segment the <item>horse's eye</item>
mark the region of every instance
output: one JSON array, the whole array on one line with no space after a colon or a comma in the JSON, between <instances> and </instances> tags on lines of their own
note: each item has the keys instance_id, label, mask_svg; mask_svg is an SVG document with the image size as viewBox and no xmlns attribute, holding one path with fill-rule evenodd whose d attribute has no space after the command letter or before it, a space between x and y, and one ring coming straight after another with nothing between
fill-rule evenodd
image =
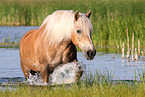
<instances>
[{"instance_id":1,"label":"horse's eye","mask_svg":"<svg viewBox=\"0 0 145 97\"><path fill-rule=\"evenodd\" d=\"M77 33L80 34L81 32L81 30L77 30Z\"/></svg>"}]
</instances>

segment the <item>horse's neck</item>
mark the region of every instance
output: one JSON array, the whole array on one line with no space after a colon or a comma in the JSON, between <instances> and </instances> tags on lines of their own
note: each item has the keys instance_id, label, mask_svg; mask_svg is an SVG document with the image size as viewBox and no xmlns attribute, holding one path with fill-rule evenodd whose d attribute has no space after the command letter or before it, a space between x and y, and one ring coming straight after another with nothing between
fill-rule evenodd
<instances>
[{"instance_id":1,"label":"horse's neck","mask_svg":"<svg viewBox=\"0 0 145 97\"><path fill-rule=\"evenodd\" d=\"M74 47L74 43L73 45L72 41L65 41L61 42L61 43L57 45L57 49L58 48L62 50L66 50Z\"/></svg>"},{"instance_id":2,"label":"horse's neck","mask_svg":"<svg viewBox=\"0 0 145 97\"><path fill-rule=\"evenodd\" d=\"M50 59L47 61L51 61L50 62L54 59L58 60L62 60L62 61L66 60L66 62L70 62L76 59L77 55L76 47L75 46L72 42L71 40L63 40L62 42L51 45L49 40L46 42L41 40L44 40L41 38L43 34L41 33L44 31L45 25L44 27L42 26L36 34L35 37L36 35L35 39L36 37L35 46L36 44L36 49L37 57L38 55L40 59L45 57L45 59L41 59L44 60ZM59 57L62 58L64 59L58 59ZM55 58L56 56L57 58L57 59ZM44 57L42 57L43 55Z\"/></svg>"},{"instance_id":3,"label":"horse's neck","mask_svg":"<svg viewBox=\"0 0 145 97\"><path fill-rule=\"evenodd\" d=\"M52 46L55 47L57 53L57 51L58 51L66 53L76 53L77 51L75 46L72 41L64 41L60 43L60 44Z\"/></svg>"}]
</instances>

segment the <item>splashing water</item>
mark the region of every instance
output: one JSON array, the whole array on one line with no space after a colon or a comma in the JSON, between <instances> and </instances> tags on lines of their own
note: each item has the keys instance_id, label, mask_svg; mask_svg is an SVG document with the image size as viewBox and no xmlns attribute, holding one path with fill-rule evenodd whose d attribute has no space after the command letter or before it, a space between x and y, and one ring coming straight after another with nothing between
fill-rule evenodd
<instances>
[{"instance_id":1,"label":"splashing water","mask_svg":"<svg viewBox=\"0 0 145 97\"><path fill-rule=\"evenodd\" d=\"M85 68L85 65L81 63L77 62L73 62L69 63L60 65L54 69L53 73L50 75L49 81L49 85L57 85L66 84L70 84L76 82L79 77L81 77L82 74ZM43 83L42 79L41 81L41 77L40 73L37 73L34 75L29 74L29 79L28 77L27 83L31 85L48 85L47 83Z\"/></svg>"},{"instance_id":2,"label":"splashing water","mask_svg":"<svg viewBox=\"0 0 145 97\"><path fill-rule=\"evenodd\" d=\"M40 76L40 73L35 73L37 74L33 75L30 73L26 83L30 85L40 85L44 86L45 85L49 85L47 83L43 83L43 82Z\"/></svg>"},{"instance_id":3,"label":"splashing water","mask_svg":"<svg viewBox=\"0 0 145 97\"><path fill-rule=\"evenodd\" d=\"M72 62L70 63L64 64L59 66L56 68L55 69L52 74L50 78L50 82L53 86L54 83L55 85L58 84L58 85L63 84L68 84L76 82L76 79L77 81L78 77L81 77L81 74L78 73L82 73L84 71L82 67L81 63L76 62Z\"/></svg>"}]
</instances>

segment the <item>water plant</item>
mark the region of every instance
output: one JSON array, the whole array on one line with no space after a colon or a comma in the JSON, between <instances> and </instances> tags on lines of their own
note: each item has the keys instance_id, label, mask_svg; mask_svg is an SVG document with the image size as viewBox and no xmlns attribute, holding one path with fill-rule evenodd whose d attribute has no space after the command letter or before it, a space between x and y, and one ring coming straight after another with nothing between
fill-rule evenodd
<instances>
[{"instance_id":1,"label":"water plant","mask_svg":"<svg viewBox=\"0 0 145 97\"><path fill-rule=\"evenodd\" d=\"M0 44L0 48L18 48L19 46L20 39L16 36L15 37L13 41L10 41L10 35L8 34L7 36L3 37Z\"/></svg>"},{"instance_id":2,"label":"water plant","mask_svg":"<svg viewBox=\"0 0 145 97\"><path fill-rule=\"evenodd\" d=\"M14 1L9 0L5 1L6 0L0 0L0 25L21 25L40 26L42 22L46 17L48 15L57 10L72 10L76 11L77 10L84 13L88 12L88 10L92 9L92 15L91 20L94 28L94 32L92 37L93 39L94 45L99 46L121 46L123 42L127 45L127 35L126 26L128 29L128 33L130 41L131 41L132 33L133 31L135 36L135 41L139 39L140 39L140 44L142 49L145 46L144 41L145 33L144 35L145 27L145 17L145 6L145 1L143 0L127 0L129 1L121 0L90 0L88 3L88 0L36 0L31 0L33 1L25 0L12 0ZM134 45L137 46L137 42L136 41Z\"/></svg>"}]
</instances>

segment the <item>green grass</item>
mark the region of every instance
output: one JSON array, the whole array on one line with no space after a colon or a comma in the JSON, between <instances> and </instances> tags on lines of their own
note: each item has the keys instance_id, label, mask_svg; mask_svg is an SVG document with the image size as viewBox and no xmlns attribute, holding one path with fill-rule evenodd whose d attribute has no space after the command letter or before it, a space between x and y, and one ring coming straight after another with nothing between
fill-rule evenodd
<instances>
[{"instance_id":1,"label":"green grass","mask_svg":"<svg viewBox=\"0 0 145 97\"><path fill-rule=\"evenodd\" d=\"M59 10L72 10L77 11L77 10L83 13L87 13L90 9L92 10L92 14L91 19L94 29L93 40L95 46L119 46L121 47L123 42L124 42L126 46L127 42L127 33L126 28L129 31L130 45L131 46L132 31L133 32L135 33L135 46L137 46L137 40L140 39L141 43L141 48L145 47L144 41L145 33L144 35L145 29L145 6L145 0L41 0L31 0L33 1L25 0L17 0L15 1L7 0L7 2L4 0L0 0L0 25L18 25L40 26L47 15L52 14L54 11Z\"/></svg>"},{"instance_id":2,"label":"green grass","mask_svg":"<svg viewBox=\"0 0 145 97\"><path fill-rule=\"evenodd\" d=\"M145 93L145 79L142 79L144 75L141 77L141 81L128 81L127 83L122 81L114 81L116 82L111 81L111 75L107 73L102 74L98 73L96 73L96 76L91 75L91 74L87 76L86 77L84 80L74 84L70 85L65 85L52 87L46 86L38 86L20 85L16 86L16 88L10 89L8 89L8 87L4 90L0 90L0 97L38 97L144 97Z\"/></svg>"},{"instance_id":3,"label":"green grass","mask_svg":"<svg viewBox=\"0 0 145 97\"><path fill-rule=\"evenodd\" d=\"M110 84L110 86L105 86L93 84L93 86L89 87L78 87L76 84L75 86L66 88L67 87L58 87L54 88L46 87L36 87L24 86L11 91L12 90L7 90L3 92L1 90L0 95L2 97L34 97L144 97L144 92L145 90L142 83L138 84L138 87L134 87L133 85L129 85L121 83L122 84Z\"/></svg>"}]
</instances>

